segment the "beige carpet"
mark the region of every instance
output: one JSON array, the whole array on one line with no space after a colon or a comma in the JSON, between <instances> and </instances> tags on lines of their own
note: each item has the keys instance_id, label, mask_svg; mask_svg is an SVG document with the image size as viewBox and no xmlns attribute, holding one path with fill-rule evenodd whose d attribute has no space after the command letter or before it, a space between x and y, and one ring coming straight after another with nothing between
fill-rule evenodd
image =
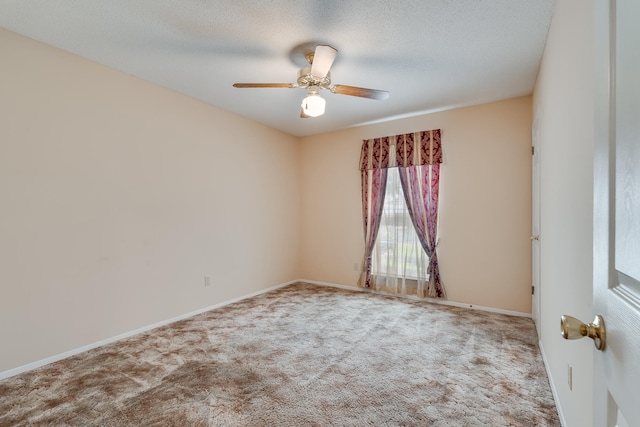
<instances>
[{"instance_id":1,"label":"beige carpet","mask_svg":"<svg viewBox=\"0 0 640 427\"><path fill-rule=\"evenodd\" d=\"M538 347L534 325L530 319L514 317L306 284L296 284L124 340L0 382L0 425L149 426L560 426Z\"/></svg>"}]
</instances>

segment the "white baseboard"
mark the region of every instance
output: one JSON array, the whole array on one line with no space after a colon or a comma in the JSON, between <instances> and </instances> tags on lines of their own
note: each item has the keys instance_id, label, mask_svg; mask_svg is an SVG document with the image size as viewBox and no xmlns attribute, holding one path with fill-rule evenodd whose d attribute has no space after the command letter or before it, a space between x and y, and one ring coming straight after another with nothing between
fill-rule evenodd
<instances>
[{"instance_id":1,"label":"white baseboard","mask_svg":"<svg viewBox=\"0 0 640 427\"><path fill-rule=\"evenodd\" d=\"M477 305L444 300L436 298L422 298L410 295L405 295L405 296L375 291L377 293L395 297L404 298L421 301L425 301L433 303L464 308L468 308L477 310L509 315L514 316L532 318L531 314L527 313ZM317 285L335 287L354 291L367 292L375 292L368 289L352 286L302 279L298 280L298 281Z\"/></svg>"},{"instance_id":2,"label":"white baseboard","mask_svg":"<svg viewBox=\"0 0 640 427\"><path fill-rule=\"evenodd\" d=\"M545 368L549 381L552 394L562 427L566 427L565 417L562 411L562 407L560 406L557 392L546 356L543 346L541 341L539 341L539 347Z\"/></svg>"},{"instance_id":3,"label":"white baseboard","mask_svg":"<svg viewBox=\"0 0 640 427\"><path fill-rule=\"evenodd\" d=\"M15 368L0 372L0 380L8 378L67 358L87 351L102 346L113 343L168 324L182 320L218 308L249 298L275 290L291 284L299 282L299 280L295 280L283 283L229 300L203 308L178 316L127 332L81 347Z\"/></svg>"},{"instance_id":4,"label":"white baseboard","mask_svg":"<svg viewBox=\"0 0 640 427\"><path fill-rule=\"evenodd\" d=\"M321 286L325 286L343 289L352 291L367 292L367 290L366 289L354 286L338 284L326 282L316 281L303 279L299 279L297 282L307 283Z\"/></svg>"}]
</instances>

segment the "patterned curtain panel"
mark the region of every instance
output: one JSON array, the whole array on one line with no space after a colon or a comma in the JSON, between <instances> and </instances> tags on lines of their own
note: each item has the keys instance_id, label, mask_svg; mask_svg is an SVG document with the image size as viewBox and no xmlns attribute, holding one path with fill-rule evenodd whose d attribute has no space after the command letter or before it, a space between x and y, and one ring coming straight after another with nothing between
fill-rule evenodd
<instances>
[{"instance_id":1,"label":"patterned curtain panel","mask_svg":"<svg viewBox=\"0 0 640 427\"><path fill-rule=\"evenodd\" d=\"M399 173L406 204L413 224L423 249L429 257L428 272L429 282L424 286L418 286L417 292L419 296L436 297L440 298L445 297L444 289L441 283L436 249L437 243L437 225L439 190L440 163L430 165L399 167Z\"/></svg>"},{"instance_id":2,"label":"patterned curtain panel","mask_svg":"<svg viewBox=\"0 0 640 427\"><path fill-rule=\"evenodd\" d=\"M362 269L358 286L372 288L372 257L383 210L386 181L386 173L382 174L389 168L398 167L402 189L409 214L422 248L429 258L428 271L428 283L418 278L415 294L424 297L446 297L440 278L436 249L437 243L437 223L440 167L442 156L441 134L440 129L372 139L363 141L360 162L362 186L363 220L365 231L365 253L363 258ZM389 283L389 277L384 280ZM403 280L403 294L405 288Z\"/></svg>"},{"instance_id":3,"label":"patterned curtain panel","mask_svg":"<svg viewBox=\"0 0 640 427\"><path fill-rule=\"evenodd\" d=\"M379 169L361 170L362 192L363 220L365 240L365 251L361 265L362 269L358 282L358 286L366 288L371 288L371 278L372 256L373 250L377 237L381 221L387 178L387 168L377 168Z\"/></svg>"}]
</instances>

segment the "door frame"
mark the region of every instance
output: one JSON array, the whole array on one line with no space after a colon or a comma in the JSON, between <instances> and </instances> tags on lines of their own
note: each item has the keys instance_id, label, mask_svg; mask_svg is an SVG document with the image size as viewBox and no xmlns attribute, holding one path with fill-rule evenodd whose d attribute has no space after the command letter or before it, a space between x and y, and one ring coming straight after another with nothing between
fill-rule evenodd
<instances>
[{"instance_id":1,"label":"door frame","mask_svg":"<svg viewBox=\"0 0 640 427\"><path fill-rule=\"evenodd\" d=\"M541 233L540 222L541 206L541 155L540 157L541 145L540 128L541 116L540 105L537 104L532 125L532 214L531 245L532 251L531 255L532 263L532 316L538 335L538 339L541 340L540 310L541 298L541 288L540 284L541 270L541 243L540 239Z\"/></svg>"}]
</instances>

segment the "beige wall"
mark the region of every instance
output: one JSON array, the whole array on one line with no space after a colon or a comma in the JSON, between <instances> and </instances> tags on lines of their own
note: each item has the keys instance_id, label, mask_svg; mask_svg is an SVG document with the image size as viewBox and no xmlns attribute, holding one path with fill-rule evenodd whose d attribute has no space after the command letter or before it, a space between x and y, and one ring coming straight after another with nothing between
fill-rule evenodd
<instances>
[{"instance_id":1,"label":"beige wall","mask_svg":"<svg viewBox=\"0 0 640 427\"><path fill-rule=\"evenodd\" d=\"M545 354L561 412L566 426L588 427L592 425L591 407L593 386L592 363L593 344L589 339L569 342L562 339L559 332L560 315L569 314L584 320L592 320L592 250L594 94L593 21L593 0L559 0L557 4L534 94L534 108L539 108L541 146L541 346ZM567 379L567 366L573 367L573 391L569 390Z\"/></svg>"},{"instance_id":2,"label":"beige wall","mask_svg":"<svg viewBox=\"0 0 640 427\"><path fill-rule=\"evenodd\" d=\"M0 29L0 215L0 372L297 278L299 230L298 139L102 66ZM204 288L204 275L212 276L212 285Z\"/></svg>"},{"instance_id":3,"label":"beige wall","mask_svg":"<svg viewBox=\"0 0 640 427\"><path fill-rule=\"evenodd\" d=\"M363 139L437 128L441 128L444 151L441 186L439 257L442 277L449 300L459 302L527 313L531 312L531 150L531 96L453 110L301 138L301 164L302 216L300 275L303 279L355 286L359 274L353 264L360 264L364 250L361 214L359 160L360 150Z\"/></svg>"}]
</instances>

